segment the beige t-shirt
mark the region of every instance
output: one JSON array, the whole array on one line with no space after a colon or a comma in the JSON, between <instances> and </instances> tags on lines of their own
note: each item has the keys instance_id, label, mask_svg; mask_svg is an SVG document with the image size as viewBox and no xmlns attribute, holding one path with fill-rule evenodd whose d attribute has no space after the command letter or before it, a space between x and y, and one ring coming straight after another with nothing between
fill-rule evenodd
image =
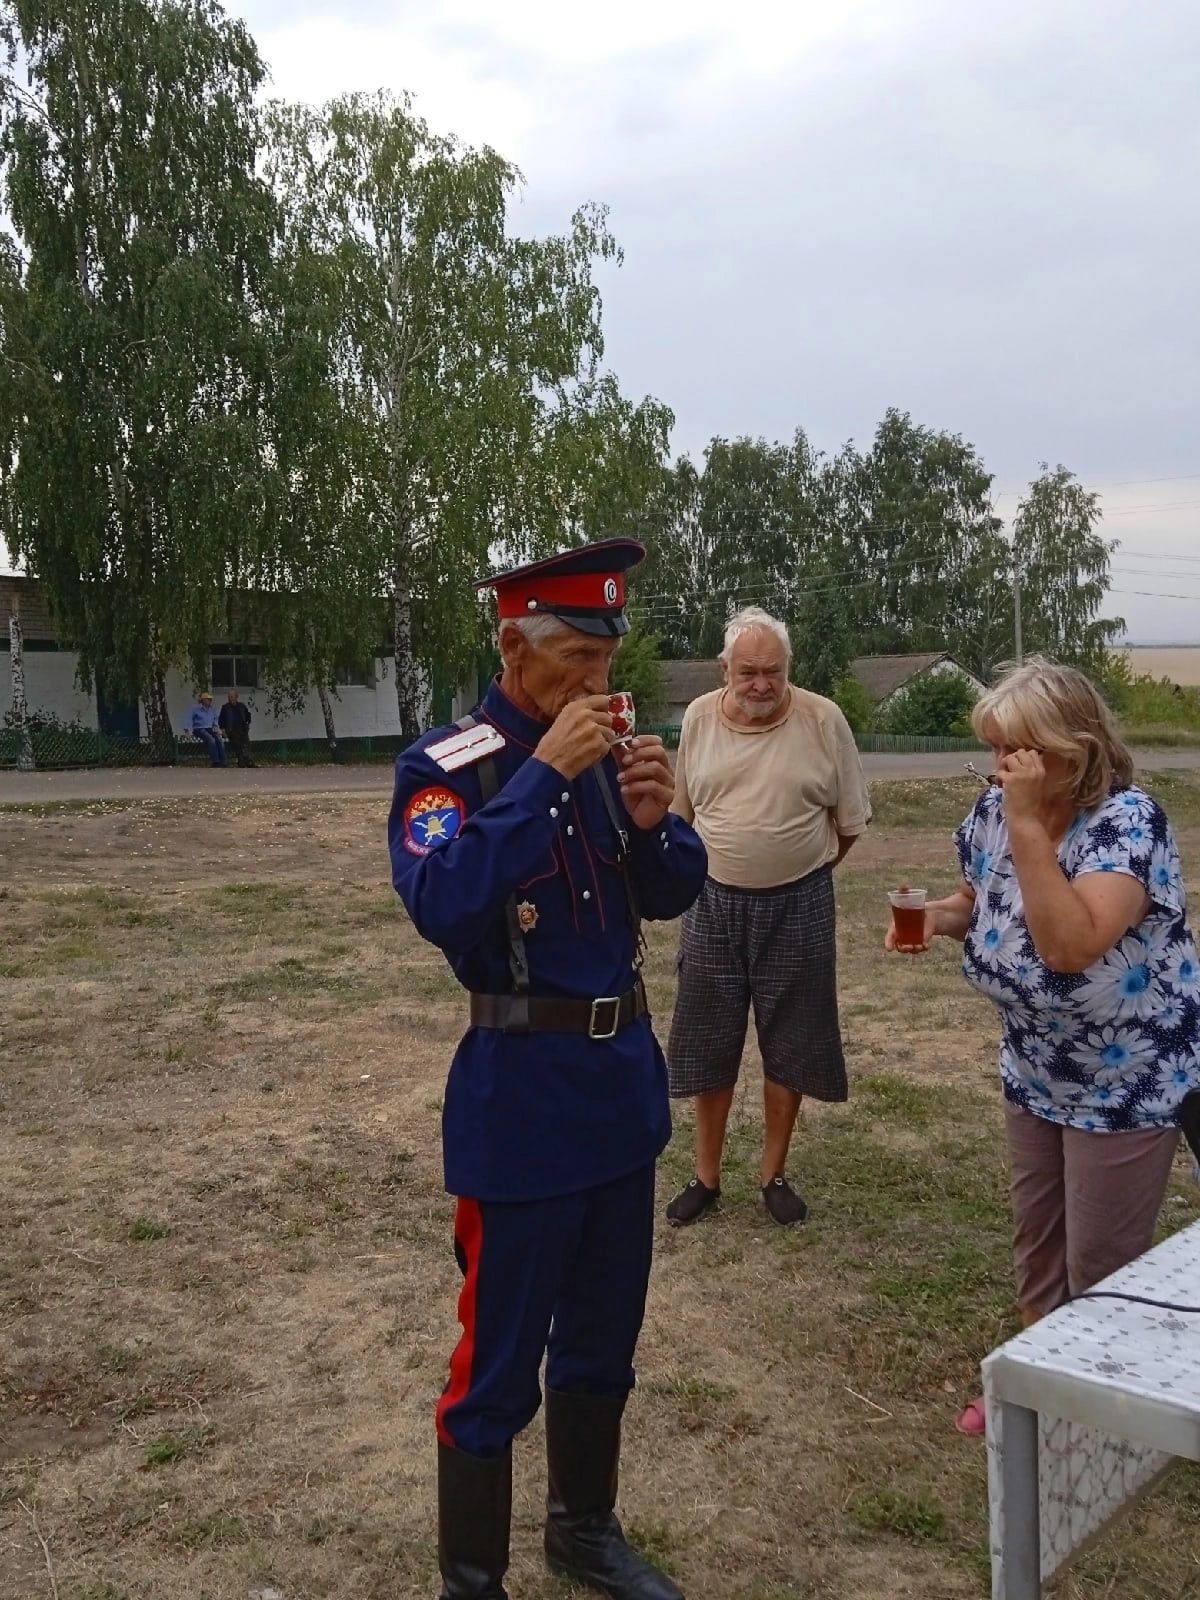
<instances>
[{"instance_id":1,"label":"beige t-shirt","mask_svg":"<svg viewBox=\"0 0 1200 1600\"><path fill-rule=\"evenodd\" d=\"M747 889L776 887L799 879L837 859L839 835L858 836L870 822L871 808L859 756L846 717L832 701L791 685L788 707L768 726L743 728L723 714L724 688L705 694L689 705L682 721L673 810L695 826L708 851L710 876L720 883Z\"/></svg>"}]
</instances>

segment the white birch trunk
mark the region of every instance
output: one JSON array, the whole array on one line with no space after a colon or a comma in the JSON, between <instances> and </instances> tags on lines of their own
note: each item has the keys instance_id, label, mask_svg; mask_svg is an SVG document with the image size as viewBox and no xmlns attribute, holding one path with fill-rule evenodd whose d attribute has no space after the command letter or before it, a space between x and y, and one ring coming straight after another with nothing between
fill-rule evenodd
<instances>
[{"instance_id":1,"label":"white birch trunk","mask_svg":"<svg viewBox=\"0 0 1200 1600\"><path fill-rule=\"evenodd\" d=\"M28 725L28 710L26 693L23 648L23 630L18 610L14 606L9 615L9 632L12 701L11 714L12 725L19 738L17 765L18 770L31 771L35 766L31 737Z\"/></svg>"},{"instance_id":2,"label":"white birch trunk","mask_svg":"<svg viewBox=\"0 0 1200 1600\"><path fill-rule=\"evenodd\" d=\"M323 683L317 683L317 692L322 712L331 760L337 761L337 740L333 712L328 692Z\"/></svg>"}]
</instances>

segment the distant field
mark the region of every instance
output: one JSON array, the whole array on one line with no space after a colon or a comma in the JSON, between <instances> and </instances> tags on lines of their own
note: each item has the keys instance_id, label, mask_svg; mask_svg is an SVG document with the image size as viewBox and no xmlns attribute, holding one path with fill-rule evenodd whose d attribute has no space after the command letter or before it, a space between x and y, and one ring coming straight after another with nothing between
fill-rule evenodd
<instances>
[{"instance_id":1,"label":"distant field","mask_svg":"<svg viewBox=\"0 0 1200 1600\"><path fill-rule=\"evenodd\" d=\"M1183 686L1200 686L1200 645L1161 648L1141 647L1132 648L1127 652L1133 672L1138 675L1148 675L1155 678L1165 677Z\"/></svg>"}]
</instances>

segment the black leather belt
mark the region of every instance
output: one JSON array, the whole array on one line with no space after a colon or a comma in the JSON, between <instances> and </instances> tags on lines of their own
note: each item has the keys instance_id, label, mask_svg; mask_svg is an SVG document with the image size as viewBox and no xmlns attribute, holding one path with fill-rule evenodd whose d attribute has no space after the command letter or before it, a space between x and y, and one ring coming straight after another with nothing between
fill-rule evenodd
<instances>
[{"instance_id":1,"label":"black leather belt","mask_svg":"<svg viewBox=\"0 0 1200 1600\"><path fill-rule=\"evenodd\" d=\"M582 999L470 993L470 1021L474 1026L498 1029L508 1033L558 1032L582 1034L593 1040L610 1040L625 1026L650 1012L644 982L639 978L634 987L619 996Z\"/></svg>"}]
</instances>

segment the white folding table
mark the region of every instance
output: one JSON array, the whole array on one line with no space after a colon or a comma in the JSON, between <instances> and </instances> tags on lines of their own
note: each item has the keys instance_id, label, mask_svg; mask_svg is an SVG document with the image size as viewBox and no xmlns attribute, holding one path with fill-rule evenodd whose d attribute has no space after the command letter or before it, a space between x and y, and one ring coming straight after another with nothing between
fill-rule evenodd
<instances>
[{"instance_id":1,"label":"white folding table","mask_svg":"<svg viewBox=\"0 0 1200 1600\"><path fill-rule=\"evenodd\" d=\"M993 1352L982 1365L987 1419L993 1600L1040 1600L1043 1585L1161 1476L1176 1458L1200 1462L1200 1315L1168 1311L1126 1299L1076 1299ZM1095 1287L1100 1291L1200 1307L1200 1225L1197 1221Z\"/></svg>"}]
</instances>

